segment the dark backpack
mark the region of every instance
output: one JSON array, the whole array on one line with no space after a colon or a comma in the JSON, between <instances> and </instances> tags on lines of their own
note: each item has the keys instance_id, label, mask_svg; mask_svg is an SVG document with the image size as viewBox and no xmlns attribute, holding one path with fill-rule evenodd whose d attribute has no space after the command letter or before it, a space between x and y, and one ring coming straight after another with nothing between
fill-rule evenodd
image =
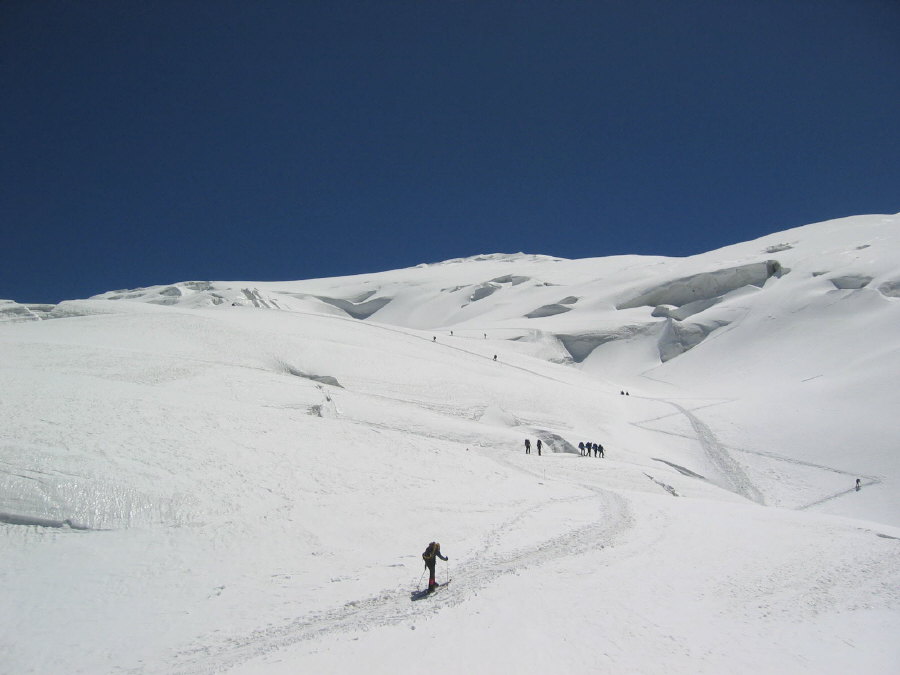
<instances>
[{"instance_id":1,"label":"dark backpack","mask_svg":"<svg viewBox=\"0 0 900 675\"><path fill-rule=\"evenodd\" d=\"M430 542L426 549L422 555L423 560L427 561L435 557L434 550L435 546L435 542Z\"/></svg>"}]
</instances>

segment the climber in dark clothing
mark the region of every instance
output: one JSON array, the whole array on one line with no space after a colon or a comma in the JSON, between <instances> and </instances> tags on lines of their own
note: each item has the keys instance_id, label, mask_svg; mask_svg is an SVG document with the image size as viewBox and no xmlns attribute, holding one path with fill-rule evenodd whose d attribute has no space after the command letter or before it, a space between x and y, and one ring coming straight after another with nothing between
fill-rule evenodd
<instances>
[{"instance_id":1,"label":"climber in dark clothing","mask_svg":"<svg viewBox=\"0 0 900 675\"><path fill-rule=\"evenodd\" d=\"M428 590L431 591L438 585L435 579L435 572L436 558L438 557L445 561L450 559L442 555L440 551L440 544L436 542L430 542L422 556L426 566L429 571L429 579Z\"/></svg>"}]
</instances>

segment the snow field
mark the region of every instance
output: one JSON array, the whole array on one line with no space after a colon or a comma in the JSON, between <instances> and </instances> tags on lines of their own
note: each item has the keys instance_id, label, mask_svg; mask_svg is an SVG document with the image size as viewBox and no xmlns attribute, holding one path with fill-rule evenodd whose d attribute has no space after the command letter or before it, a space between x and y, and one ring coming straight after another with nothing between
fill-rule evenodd
<instances>
[{"instance_id":1,"label":"snow field","mask_svg":"<svg viewBox=\"0 0 900 675\"><path fill-rule=\"evenodd\" d=\"M0 584L0 672L72 673L345 672L456 672L780 673L896 672L900 657L892 638L900 627L900 547L896 410L898 305L889 285L900 276L895 217L870 216L818 224L686 259L624 257L584 261L501 255L341 279L278 283L190 282L62 304L39 317L0 325ZM677 307L685 319L716 327L693 348L663 363L660 339L678 320L652 316L653 307L614 308L652 290L669 300L675 292L722 292L709 307ZM408 601L423 572L420 552L436 538L451 561L438 563L439 580L451 573L453 584L420 603ZM775 258L786 272L751 287L730 288L742 268ZM602 442L606 459L578 457L578 441ZM587 350L582 361L566 358L566 334ZM524 455L524 438L545 440L544 456ZM529 320L528 313L554 303L572 310Z\"/></svg>"}]
</instances>

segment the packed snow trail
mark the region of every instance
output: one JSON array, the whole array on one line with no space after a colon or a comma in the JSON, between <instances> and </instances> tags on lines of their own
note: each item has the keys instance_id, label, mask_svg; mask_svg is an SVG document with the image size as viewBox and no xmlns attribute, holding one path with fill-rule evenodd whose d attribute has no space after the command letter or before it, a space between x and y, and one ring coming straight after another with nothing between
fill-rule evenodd
<instances>
[{"instance_id":1,"label":"packed snow trail","mask_svg":"<svg viewBox=\"0 0 900 675\"><path fill-rule=\"evenodd\" d=\"M695 415L691 411L676 403L668 401L669 404L679 410L689 421L705 454L720 472L731 491L764 506L765 502L763 495L752 482L738 462L733 459L725 448L718 440L712 430Z\"/></svg>"},{"instance_id":2,"label":"packed snow trail","mask_svg":"<svg viewBox=\"0 0 900 675\"><path fill-rule=\"evenodd\" d=\"M720 443L712 429L685 407L669 399L644 396L635 396L634 398L660 402L673 407L689 421L694 432L694 438L699 444L704 454L718 472L720 480L707 479L723 488L764 506L765 499L741 466L729 453L725 446ZM633 425L659 433L673 434L668 431L647 427L642 422L632 422ZM669 464L683 474L688 470L661 459L653 459ZM705 478L694 472L689 472L696 477Z\"/></svg>"},{"instance_id":3,"label":"packed snow trail","mask_svg":"<svg viewBox=\"0 0 900 675\"><path fill-rule=\"evenodd\" d=\"M828 496L805 505L798 507L798 510L805 510L833 500L842 497L848 496L861 491L862 488L879 484L881 480L871 478L867 476L868 480L866 482L862 482L859 487L851 487L847 489Z\"/></svg>"},{"instance_id":4,"label":"packed snow trail","mask_svg":"<svg viewBox=\"0 0 900 675\"><path fill-rule=\"evenodd\" d=\"M654 432L689 438L698 441L706 456L726 479L726 484L719 486L765 506L765 498L752 482L740 465L731 455L728 448L717 439L713 431L691 411L671 400L642 396L634 396L638 398L660 402L674 407L689 420L695 435L691 436L648 426L645 422L632 422L634 426ZM771 452L732 447L731 450L753 456L770 459L796 466L810 468L846 476L851 480L855 478L863 479L862 487L877 485L883 483L883 478L860 472L841 469L819 463L806 461ZM846 489L839 490L812 501L794 506L795 510L806 510L842 497L847 497L858 491L852 486ZM707 477L664 459L654 458L654 460L670 465L684 475L709 481ZM719 405L727 400L698 407L696 409Z\"/></svg>"},{"instance_id":5,"label":"packed snow trail","mask_svg":"<svg viewBox=\"0 0 900 675\"><path fill-rule=\"evenodd\" d=\"M233 668L245 662L298 643L342 632L362 632L419 619L425 614L434 615L444 608L465 603L502 576L604 548L613 544L634 523L628 504L621 496L595 486L561 478L575 488L588 491L589 495L543 501L521 510L483 535L481 543L456 564L456 557L451 554L453 588L436 595L427 603L409 603L410 588L406 586L382 590L377 594L279 624L269 624L264 628L225 639L208 637L195 640L196 645L178 652L165 668L166 672L183 675L220 672ZM590 505L595 515L591 522L529 545L506 549L501 545L504 534L520 525L527 526L527 521L543 510L575 504L580 508ZM136 668L133 673L154 672ZM450 567L437 575L449 574ZM515 467L535 475L535 472Z\"/></svg>"}]
</instances>

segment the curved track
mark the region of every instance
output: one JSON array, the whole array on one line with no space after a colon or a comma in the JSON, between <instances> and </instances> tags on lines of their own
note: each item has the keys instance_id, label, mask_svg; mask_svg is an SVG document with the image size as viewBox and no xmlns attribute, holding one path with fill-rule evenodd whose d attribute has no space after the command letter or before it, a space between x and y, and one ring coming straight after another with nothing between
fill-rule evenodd
<instances>
[{"instance_id":1,"label":"curved track","mask_svg":"<svg viewBox=\"0 0 900 675\"><path fill-rule=\"evenodd\" d=\"M459 564L454 563L452 592L438 594L425 603L410 603L408 588L385 589L374 595L278 624L269 624L255 631L218 640L211 638L177 653L166 668L166 672L185 674L222 672L250 660L304 641L344 632L360 632L420 619L424 614L433 615L448 607L465 603L501 576L544 565L557 560L601 549L614 543L620 535L632 525L633 519L626 500L611 492L576 481L566 481L590 493L586 495L562 499L549 499L524 508L486 533L477 547ZM560 531L546 539L521 547L510 549L501 545L504 533L540 511L567 502L584 502L602 515L586 525ZM502 465L537 476L534 472L497 457Z\"/></svg>"}]
</instances>

